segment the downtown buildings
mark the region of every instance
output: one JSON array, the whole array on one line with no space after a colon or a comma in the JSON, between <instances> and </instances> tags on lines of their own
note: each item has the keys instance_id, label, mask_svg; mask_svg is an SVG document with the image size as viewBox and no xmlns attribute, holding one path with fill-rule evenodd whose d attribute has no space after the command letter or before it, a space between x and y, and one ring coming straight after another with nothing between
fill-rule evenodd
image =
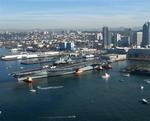
<instances>
[{"instance_id":1,"label":"downtown buildings","mask_svg":"<svg viewBox=\"0 0 150 121\"><path fill-rule=\"evenodd\" d=\"M143 36L141 46L144 47L148 47L150 44L150 22L146 22L143 26Z\"/></svg>"}]
</instances>

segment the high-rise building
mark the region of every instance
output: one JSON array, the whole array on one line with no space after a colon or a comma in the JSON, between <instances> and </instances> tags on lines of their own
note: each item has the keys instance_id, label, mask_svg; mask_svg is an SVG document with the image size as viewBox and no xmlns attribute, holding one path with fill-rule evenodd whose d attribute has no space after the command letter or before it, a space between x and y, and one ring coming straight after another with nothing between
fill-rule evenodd
<instances>
[{"instance_id":1,"label":"high-rise building","mask_svg":"<svg viewBox=\"0 0 150 121\"><path fill-rule=\"evenodd\" d=\"M132 30L130 28L129 30L128 33L129 31L128 36L128 45L129 47L133 47L134 43L134 39L133 38L134 34Z\"/></svg>"},{"instance_id":2,"label":"high-rise building","mask_svg":"<svg viewBox=\"0 0 150 121\"><path fill-rule=\"evenodd\" d=\"M67 42L62 42L59 44L60 50L66 50L67 46Z\"/></svg>"},{"instance_id":3,"label":"high-rise building","mask_svg":"<svg viewBox=\"0 0 150 121\"><path fill-rule=\"evenodd\" d=\"M141 45L142 47L146 47L146 46L150 45L150 22L146 22L143 26L143 36Z\"/></svg>"},{"instance_id":4,"label":"high-rise building","mask_svg":"<svg viewBox=\"0 0 150 121\"><path fill-rule=\"evenodd\" d=\"M136 47L140 47L141 45L143 33L141 32L137 32L136 35Z\"/></svg>"},{"instance_id":5,"label":"high-rise building","mask_svg":"<svg viewBox=\"0 0 150 121\"><path fill-rule=\"evenodd\" d=\"M103 46L105 49L109 49L111 46L111 34L108 28L109 27L103 27Z\"/></svg>"},{"instance_id":6,"label":"high-rise building","mask_svg":"<svg viewBox=\"0 0 150 121\"><path fill-rule=\"evenodd\" d=\"M103 37L102 33L97 33L96 35L96 39L99 41L100 41L104 38Z\"/></svg>"},{"instance_id":7,"label":"high-rise building","mask_svg":"<svg viewBox=\"0 0 150 121\"><path fill-rule=\"evenodd\" d=\"M117 33L114 34L113 43L114 47L117 47L118 45L118 41L122 40L121 39L121 34Z\"/></svg>"},{"instance_id":8,"label":"high-rise building","mask_svg":"<svg viewBox=\"0 0 150 121\"><path fill-rule=\"evenodd\" d=\"M69 51L74 51L75 50L75 46L74 42L68 42L66 46L66 49Z\"/></svg>"}]
</instances>

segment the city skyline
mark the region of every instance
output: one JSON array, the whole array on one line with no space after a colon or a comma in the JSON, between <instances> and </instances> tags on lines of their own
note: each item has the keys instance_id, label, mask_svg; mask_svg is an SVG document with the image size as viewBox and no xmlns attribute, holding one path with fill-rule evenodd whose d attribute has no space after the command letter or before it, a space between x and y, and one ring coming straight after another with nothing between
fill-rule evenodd
<instances>
[{"instance_id":1,"label":"city skyline","mask_svg":"<svg viewBox=\"0 0 150 121\"><path fill-rule=\"evenodd\" d=\"M102 0L12 0L0 0L0 29L32 29L37 28L41 29L70 28L68 29L75 28L81 28L85 29L88 28L99 28L103 26L116 27L135 27L142 26L145 21L149 21L150 19L150 15L148 14L150 10L149 6L150 2L149 0L131 0L133 1L127 0L108 0L110 1Z\"/></svg>"}]
</instances>

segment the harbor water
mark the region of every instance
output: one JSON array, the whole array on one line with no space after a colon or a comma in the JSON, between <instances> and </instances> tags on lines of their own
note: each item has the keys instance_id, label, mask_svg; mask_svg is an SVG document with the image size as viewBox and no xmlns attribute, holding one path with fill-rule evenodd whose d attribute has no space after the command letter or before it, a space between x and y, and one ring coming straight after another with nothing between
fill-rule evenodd
<instances>
[{"instance_id":1,"label":"harbor water","mask_svg":"<svg viewBox=\"0 0 150 121\"><path fill-rule=\"evenodd\" d=\"M2 121L150 121L150 114L149 116L150 109L150 105L145 105L140 100L144 98L150 102L150 84L143 80L150 79L148 76L130 75L129 77L124 76L118 71L122 68L130 64L131 63L135 63L134 61L125 61L115 62L112 64L113 70L97 71L98 70L84 72L79 75L68 75L56 77L52 77L40 79L36 79L32 84L28 84L23 82L19 82L9 74L12 72L35 67L39 67L41 65L22 65L17 61L0 61L0 119ZM102 79L101 76L106 72L111 75L109 79ZM4 48L0 48L1 53L8 53ZM142 91L140 88L141 84L144 88ZM123 79L125 81L119 81ZM142 62L135 62L140 63Z\"/></svg>"}]
</instances>

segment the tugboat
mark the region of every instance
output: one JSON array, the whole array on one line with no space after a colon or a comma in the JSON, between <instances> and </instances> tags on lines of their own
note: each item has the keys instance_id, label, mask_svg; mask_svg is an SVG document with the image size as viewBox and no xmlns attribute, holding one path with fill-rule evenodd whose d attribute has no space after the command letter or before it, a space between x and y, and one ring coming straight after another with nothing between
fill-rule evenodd
<instances>
[{"instance_id":1,"label":"tugboat","mask_svg":"<svg viewBox=\"0 0 150 121\"><path fill-rule=\"evenodd\" d=\"M32 77L27 77L27 79L23 80L28 83L32 83L33 82Z\"/></svg>"},{"instance_id":2,"label":"tugboat","mask_svg":"<svg viewBox=\"0 0 150 121\"><path fill-rule=\"evenodd\" d=\"M98 70L99 69L100 70L104 70L102 66L99 66Z\"/></svg>"},{"instance_id":3,"label":"tugboat","mask_svg":"<svg viewBox=\"0 0 150 121\"><path fill-rule=\"evenodd\" d=\"M104 69L112 69L112 65L108 64L106 64L101 67Z\"/></svg>"},{"instance_id":4,"label":"tugboat","mask_svg":"<svg viewBox=\"0 0 150 121\"><path fill-rule=\"evenodd\" d=\"M91 70L95 69L94 68L93 66L87 66L77 69L75 73L77 74L77 75L82 73L83 72Z\"/></svg>"},{"instance_id":5,"label":"tugboat","mask_svg":"<svg viewBox=\"0 0 150 121\"><path fill-rule=\"evenodd\" d=\"M76 75L80 75L83 71L82 69L77 69L75 73Z\"/></svg>"}]
</instances>

